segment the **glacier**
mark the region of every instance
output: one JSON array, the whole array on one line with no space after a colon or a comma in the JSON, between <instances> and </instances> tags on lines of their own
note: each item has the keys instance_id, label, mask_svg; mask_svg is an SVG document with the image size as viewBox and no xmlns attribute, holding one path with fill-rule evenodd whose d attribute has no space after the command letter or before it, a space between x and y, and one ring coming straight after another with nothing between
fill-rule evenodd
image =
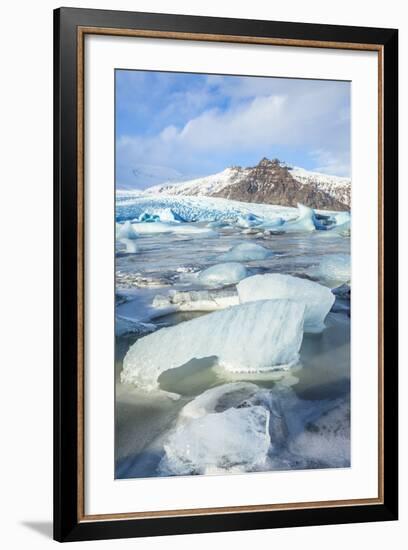
<instances>
[{"instance_id":1,"label":"glacier","mask_svg":"<svg viewBox=\"0 0 408 550\"><path fill-rule=\"evenodd\" d=\"M219 263L199 272L198 277L198 282L203 285L212 287L229 285L234 284L245 278L247 275L247 269L239 263L235 262L228 262L224 263Z\"/></svg>"},{"instance_id":2,"label":"glacier","mask_svg":"<svg viewBox=\"0 0 408 550\"><path fill-rule=\"evenodd\" d=\"M305 305L305 313L304 328L305 332L314 333L318 333L323 331L325 327L324 320L327 314L330 310L335 300L335 296L330 289L315 282L284 274L270 274L256 275L246 278L238 283L237 287L240 303L249 303L258 300L274 300L279 299L292 300Z\"/></svg>"},{"instance_id":3,"label":"glacier","mask_svg":"<svg viewBox=\"0 0 408 550\"><path fill-rule=\"evenodd\" d=\"M262 246L255 243L248 242L244 242L233 247L227 252L218 257L219 259L225 261L243 261L262 260L272 255L272 252L266 249Z\"/></svg>"},{"instance_id":4,"label":"glacier","mask_svg":"<svg viewBox=\"0 0 408 550\"><path fill-rule=\"evenodd\" d=\"M160 212L171 210L174 216L181 217L186 223L199 222L218 222L235 224L240 219L247 216L250 218L256 216L261 222L267 220L273 221L279 218L286 220L292 218L297 212L297 208L279 206L266 204L248 203L215 197L197 196L179 196L153 195L136 193L133 197L131 194L117 194L116 201L116 221L134 220L137 222L144 213L156 213L160 216ZM172 221L163 217L161 221Z\"/></svg>"},{"instance_id":5,"label":"glacier","mask_svg":"<svg viewBox=\"0 0 408 550\"><path fill-rule=\"evenodd\" d=\"M198 222L208 222L212 228L228 225L245 228L258 228L262 230L293 232L313 231L317 229L334 230L345 231L350 222L350 212L320 211L298 204L297 208L286 206L242 202L218 197L173 195L140 193L128 194L117 193L116 206L116 218L118 222L132 220L136 224L135 229L145 233L154 232L168 232L173 231L176 224L182 225ZM322 223L319 219L319 214L330 219L328 224ZM156 226L149 229L141 224ZM145 219L150 221L140 221Z\"/></svg>"},{"instance_id":6,"label":"glacier","mask_svg":"<svg viewBox=\"0 0 408 550\"><path fill-rule=\"evenodd\" d=\"M231 307L222 311L218 311L166 328L161 329L136 341L129 349L124 358L121 379L123 383L133 384L148 391L159 389L158 378L162 372L184 365L191 360L216 356L220 367L231 372L256 372L277 369L287 369L299 362L299 351L303 337L303 328L305 307L303 303L286 300L261 300Z\"/></svg>"}]
</instances>

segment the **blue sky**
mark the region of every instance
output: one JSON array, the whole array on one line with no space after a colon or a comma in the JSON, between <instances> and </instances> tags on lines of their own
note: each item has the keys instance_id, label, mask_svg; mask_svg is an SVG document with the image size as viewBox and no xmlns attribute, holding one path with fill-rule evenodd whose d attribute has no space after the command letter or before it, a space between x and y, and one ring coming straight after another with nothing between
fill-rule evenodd
<instances>
[{"instance_id":1,"label":"blue sky","mask_svg":"<svg viewBox=\"0 0 408 550\"><path fill-rule=\"evenodd\" d=\"M292 165L341 176L350 176L350 83L346 82L254 77L225 76L160 72L116 70L116 182L118 187L143 188L166 181L176 181L216 173L232 165L251 166L257 164L262 157L277 158Z\"/></svg>"}]
</instances>

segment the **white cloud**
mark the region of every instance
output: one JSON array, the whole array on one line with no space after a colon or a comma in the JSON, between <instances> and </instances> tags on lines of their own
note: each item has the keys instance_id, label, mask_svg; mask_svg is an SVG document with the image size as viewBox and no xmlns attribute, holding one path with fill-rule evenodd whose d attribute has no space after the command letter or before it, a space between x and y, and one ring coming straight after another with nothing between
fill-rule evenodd
<instances>
[{"instance_id":1,"label":"white cloud","mask_svg":"<svg viewBox=\"0 0 408 550\"><path fill-rule=\"evenodd\" d=\"M340 176L350 176L350 161L348 153L339 153L335 156L332 152L319 149L321 150L312 151L311 156L316 164L313 168L314 171L329 174L329 175L334 174Z\"/></svg>"},{"instance_id":2,"label":"white cloud","mask_svg":"<svg viewBox=\"0 0 408 550\"><path fill-rule=\"evenodd\" d=\"M284 120L283 116L286 98L281 96L258 97L244 105L225 112L216 109L207 111L198 117L191 120L174 136L175 144L193 149L207 151L215 148L220 149L242 148L249 149L256 147L263 143L270 143L276 140L282 128Z\"/></svg>"},{"instance_id":3,"label":"white cloud","mask_svg":"<svg viewBox=\"0 0 408 550\"><path fill-rule=\"evenodd\" d=\"M209 167L213 159L232 152L245 154L262 151L261 157L275 147L289 147L310 153L320 171L346 176L349 171L349 127L348 88L328 83L329 88L306 81L285 81L281 79L232 79L208 76L205 88L197 100L200 105L212 87L216 87L214 92L232 98L228 109L208 108L190 119L182 126L168 125L157 134L149 137L131 136L122 136L117 144L118 172L124 171L139 163L149 163L172 167L184 173L194 173L199 163L201 172L205 173L207 162ZM194 97L189 100L194 103Z\"/></svg>"}]
</instances>

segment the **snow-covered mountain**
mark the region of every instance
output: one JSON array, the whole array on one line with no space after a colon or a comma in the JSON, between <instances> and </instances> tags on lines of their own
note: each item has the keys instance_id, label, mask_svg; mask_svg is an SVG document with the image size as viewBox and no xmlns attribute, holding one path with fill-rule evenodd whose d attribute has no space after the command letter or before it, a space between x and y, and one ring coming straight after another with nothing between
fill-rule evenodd
<instances>
[{"instance_id":1,"label":"snow-covered mountain","mask_svg":"<svg viewBox=\"0 0 408 550\"><path fill-rule=\"evenodd\" d=\"M300 183L307 185L317 186L320 190L324 191L349 207L350 207L351 179L347 177L335 176L317 172L309 171L299 167L295 167L291 169L291 175Z\"/></svg>"},{"instance_id":2,"label":"snow-covered mountain","mask_svg":"<svg viewBox=\"0 0 408 550\"><path fill-rule=\"evenodd\" d=\"M180 195L201 196L212 196L220 192L227 186L240 182L245 176L248 170L247 168L235 167L229 167L223 171L215 174L187 181L179 182L170 182L150 187L146 191L147 193L160 194Z\"/></svg>"},{"instance_id":3,"label":"snow-covered mountain","mask_svg":"<svg viewBox=\"0 0 408 550\"><path fill-rule=\"evenodd\" d=\"M351 182L350 178L334 176L308 171L302 168L293 168L276 159L271 160L264 158L256 166L243 168L235 166L228 168L217 174L182 182L157 185L147 189L145 193L152 194L195 196L206 196L219 197L246 202L253 202L271 204L278 204L284 206L296 206L297 202L319 209L342 210L350 208L350 200Z\"/></svg>"}]
</instances>

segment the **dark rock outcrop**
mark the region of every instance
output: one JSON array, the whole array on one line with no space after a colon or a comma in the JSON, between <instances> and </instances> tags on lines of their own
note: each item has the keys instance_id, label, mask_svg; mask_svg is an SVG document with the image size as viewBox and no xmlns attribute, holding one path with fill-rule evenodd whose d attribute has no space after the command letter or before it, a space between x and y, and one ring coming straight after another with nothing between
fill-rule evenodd
<instances>
[{"instance_id":1,"label":"dark rock outcrop","mask_svg":"<svg viewBox=\"0 0 408 550\"><path fill-rule=\"evenodd\" d=\"M272 204L278 204L284 206L295 206L300 203L313 208L333 210L348 210L349 206L316 186L318 185L303 184L295 180L291 173L290 168L276 159L272 160L264 158L254 167L244 169L246 173L240 181L227 186L212 196L216 196L239 201Z\"/></svg>"}]
</instances>

